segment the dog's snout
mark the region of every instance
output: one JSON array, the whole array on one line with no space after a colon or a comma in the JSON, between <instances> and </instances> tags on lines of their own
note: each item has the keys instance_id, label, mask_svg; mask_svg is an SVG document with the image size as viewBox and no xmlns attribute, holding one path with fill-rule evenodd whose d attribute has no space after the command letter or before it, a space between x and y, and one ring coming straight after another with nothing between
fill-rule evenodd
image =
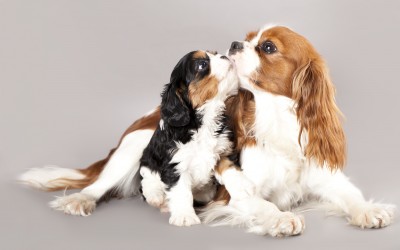
<instances>
[{"instance_id":1,"label":"dog's snout","mask_svg":"<svg viewBox=\"0 0 400 250\"><path fill-rule=\"evenodd\" d=\"M231 50L239 50L243 49L243 44L241 42L235 41L233 42L232 42L231 46Z\"/></svg>"},{"instance_id":2,"label":"dog's snout","mask_svg":"<svg viewBox=\"0 0 400 250\"><path fill-rule=\"evenodd\" d=\"M233 54L238 51L242 50L244 47L242 42L235 41L233 42L232 42L229 52L229 54Z\"/></svg>"}]
</instances>

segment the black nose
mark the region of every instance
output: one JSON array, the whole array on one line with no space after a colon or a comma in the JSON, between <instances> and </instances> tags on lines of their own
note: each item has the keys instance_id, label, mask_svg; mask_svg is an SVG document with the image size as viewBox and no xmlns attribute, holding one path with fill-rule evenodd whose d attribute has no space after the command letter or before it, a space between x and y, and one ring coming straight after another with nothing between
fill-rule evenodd
<instances>
[{"instance_id":1,"label":"black nose","mask_svg":"<svg viewBox=\"0 0 400 250\"><path fill-rule=\"evenodd\" d=\"M219 58L229 60L228 57L227 57L223 55Z\"/></svg>"},{"instance_id":2,"label":"black nose","mask_svg":"<svg viewBox=\"0 0 400 250\"><path fill-rule=\"evenodd\" d=\"M242 50L244 47L243 48L243 43L237 41L233 41L235 42L232 42L229 52L229 54L233 54L237 52L238 51Z\"/></svg>"}]
</instances>

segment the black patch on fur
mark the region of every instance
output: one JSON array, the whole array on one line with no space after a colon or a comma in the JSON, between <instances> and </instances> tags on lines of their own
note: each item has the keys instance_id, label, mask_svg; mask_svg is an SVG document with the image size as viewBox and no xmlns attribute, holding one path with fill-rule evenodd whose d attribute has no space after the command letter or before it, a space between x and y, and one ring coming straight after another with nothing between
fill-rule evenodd
<instances>
[{"instance_id":1,"label":"black patch on fur","mask_svg":"<svg viewBox=\"0 0 400 250\"><path fill-rule=\"evenodd\" d=\"M170 188L179 180L179 176L175 169L176 163L170 164L172 158L176 149L176 142L186 143L192 139L192 131L196 131L202 124L202 116L195 112L188 97L188 85L197 78L201 79L204 76L199 76L194 70L193 56L194 52L190 52L181 59L175 67L171 75L170 83L166 84L161 95L162 99L161 106L161 118L164 122L162 130L159 124L144 152L140 162L140 166L146 166L152 171L159 172L162 181Z\"/></svg>"},{"instance_id":2,"label":"black patch on fur","mask_svg":"<svg viewBox=\"0 0 400 250\"><path fill-rule=\"evenodd\" d=\"M195 208L199 208L204 207L207 203L206 202L202 202L194 200L193 203L193 207Z\"/></svg>"}]
</instances>

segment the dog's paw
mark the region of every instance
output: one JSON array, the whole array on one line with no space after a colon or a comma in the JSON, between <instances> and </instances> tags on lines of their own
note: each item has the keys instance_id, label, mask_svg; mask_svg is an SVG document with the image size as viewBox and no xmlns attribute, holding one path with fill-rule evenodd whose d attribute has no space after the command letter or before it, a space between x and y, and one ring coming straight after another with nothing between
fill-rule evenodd
<instances>
[{"instance_id":1,"label":"dog's paw","mask_svg":"<svg viewBox=\"0 0 400 250\"><path fill-rule=\"evenodd\" d=\"M148 194L148 196L145 196L146 200L146 202L150 205L158 208L162 208L162 207L165 202L165 198L163 194L161 193L156 193L152 194Z\"/></svg>"},{"instance_id":2,"label":"dog's paw","mask_svg":"<svg viewBox=\"0 0 400 250\"><path fill-rule=\"evenodd\" d=\"M162 204L161 203L160 209L159 207L161 213L169 213L170 211L168 205L168 203L166 202Z\"/></svg>"},{"instance_id":3,"label":"dog's paw","mask_svg":"<svg viewBox=\"0 0 400 250\"><path fill-rule=\"evenodd\" d=\"M171 214L171 218L170 216L169 222L171 225L180 226L190 226L194 225L202 223L201 222L198 216L194 212L186 213Z\"/></svg>"},{"instance_id":4,"label":"dog's paw","mask_svg":"<svg viewBox=\"0 0 400 250\"><path fill-rule=\"evenodd\" d=\"M395 205L379 204L370 203L363 207L356 210L353 214L349 221L350 224L364 228L380 228L385 227L389 225L393 222L395 209Z\"/></svg>"},{"instance_id":5,"label":"dog's paw","mask_svg":"<svg viewBox=\"0 0 400 250\"><path fill-rule=\"evenodd\" d=\"M56 210L62 211L66 214L85 216L89 216L94 210L96 206L96 199L88 195L87 195L80 193L75 193L70 195L61 197L58 197L53 201L48 204L52 208Z\"/></svg>"},{"instance_id":6,"label":"dog's paw","mask_svg":"<svg viewBox=\"0 0 400 250\"><path fill-rule=\"evenodd\" d=\"M300 234L304 231L305 227L304 217L290 212L282 212L276 222L269 231L270 235L275 237L292 236Z\"/></svg>"}]
</instances>

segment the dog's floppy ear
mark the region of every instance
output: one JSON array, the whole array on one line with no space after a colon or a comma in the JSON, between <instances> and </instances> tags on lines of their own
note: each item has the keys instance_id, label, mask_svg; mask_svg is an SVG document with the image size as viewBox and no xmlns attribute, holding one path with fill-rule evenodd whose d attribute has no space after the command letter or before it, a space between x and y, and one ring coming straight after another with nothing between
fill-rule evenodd
<instances>
[{"instance_id":1,"label":"dog's floppy ear","mask_svg":"<svg viewBox=\"0 0 400 250\"><path fill-rule=\"evenodd\" d=\"M309 159L313 159L322 166L325 163L332 169L342 168L346 159L346 141L340 119L341 113L336 105L334 96L335 92L334 86L331 82L326 66L320 57L309 62L299 69L295 74L293 82L293 98L296 102L296 108L298 120L301 127L299 138L300 143L301 133L307 132L307 138L308 142L305 149L305 156Z\"/></svg>"},{"instance_id":2,"label":"dog's floppy ear","mask_svg":"<svg viewBox=\"0 0 400 250\"><path fill-rule=\"evenodd\" d=\"M162 94L161 115L162 119L166 122L171 126L175 127L179 127L186 126L190 121L190 114L189 109L186 103L182 97L182 94L179 89L174 86L173 87L174 83L170 83L165 86L164 92Z\"/></svg>"},{"instance_id":3,"label":"dog's floppy ear","mask_svg":"<svg viewBox=\"0 0 400 250\"><path fill-rule=\"evenodd\" d=\"M166 85L162 94L161 112L161 116L163 120L171 126L175 127L179 127L186 126L190 121L190 109L188 103L184 97L185 93L187 93L187 86L190 80L187 79L187 75L186 63L191 54L190 52L180 60L174 68L171 74L170 82Z\"/></svg>"}]
</instances>

